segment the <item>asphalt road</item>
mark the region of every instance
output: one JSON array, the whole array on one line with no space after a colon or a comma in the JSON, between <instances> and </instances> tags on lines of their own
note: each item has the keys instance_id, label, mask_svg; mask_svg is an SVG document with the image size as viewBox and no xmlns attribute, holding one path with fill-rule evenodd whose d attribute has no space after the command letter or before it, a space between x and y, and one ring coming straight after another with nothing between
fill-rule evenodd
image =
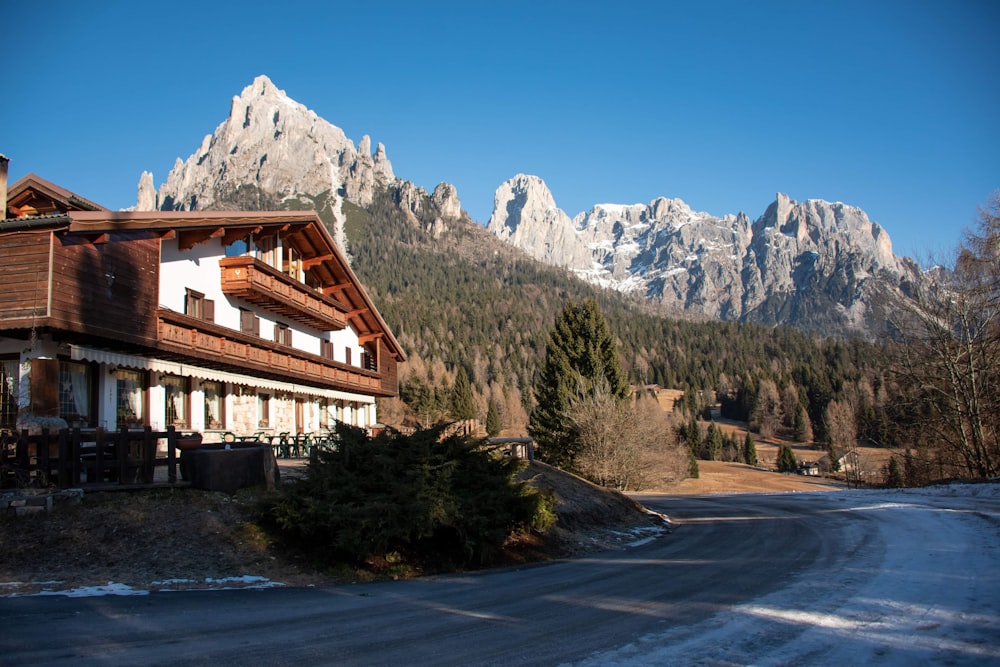
<instances>
[{"instance_id":1,"label":"asphalt road","mask_svg":"<svg viewBox=\"0 0 1000 667\"><path fill-rule=\"evenodd\" d=\"M998 664L1000 556L996 551L1000 499L956 503L923 499L912 513L899 504L869 502L855 492L697 497L644 497L643 504L668 514L677 526L670 534L643 545L576 560L501 571L319 589L282 589L164 593L126 597L37 597L0 599L0 665L273 665L701 664ZM901 520L916 542L940 551L942 559L916 558L922 572L909 572L891 541ZM918 583L949 575L946 591L929 596ZM984 529L993 532L983 544L947 545L947 540L973 541ZM913 622L886 624L901 614L913 615ZM942 572L928 572L929 563L940 563Z\"/></svg>"}]
</instances>

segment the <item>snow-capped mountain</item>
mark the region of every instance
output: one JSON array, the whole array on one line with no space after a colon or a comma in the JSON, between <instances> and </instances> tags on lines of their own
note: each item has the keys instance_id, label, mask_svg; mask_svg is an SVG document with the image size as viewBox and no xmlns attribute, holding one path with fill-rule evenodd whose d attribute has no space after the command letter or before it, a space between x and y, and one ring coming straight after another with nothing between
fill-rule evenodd
<instances>
[{"instance_id":1,"label":"snow-capped mountain","mask_svg":"<svg viewBox=\"0 0 1000 667\"><path fill-rule=\"evenodd\" d=\"M888 234L859 208L815 199L797 203L782 194L754 223L743 213L718 217L694 211L680 199L657 198L648 204L600 204L571 218L557 207L550 191L539 177L520 174L498 187L488 230L543 262L569 269L585 280L623 292L636 294L673 312L713 318L787 324L824 332L872 334L885 326L885 310L907 282L921 279L918 265L893 254Z\"/></svg>"}]
</instances>

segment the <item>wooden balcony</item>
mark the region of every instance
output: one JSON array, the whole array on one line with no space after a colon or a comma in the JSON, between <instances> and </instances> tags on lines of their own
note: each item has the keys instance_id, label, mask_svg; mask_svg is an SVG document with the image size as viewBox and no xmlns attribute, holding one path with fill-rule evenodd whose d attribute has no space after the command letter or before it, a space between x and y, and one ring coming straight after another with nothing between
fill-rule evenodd
<instances>
[{"instance_id":1,"label":"wooden balcony","mask_svg":"<svg viewBox=\"0 0 1000 667\"><path fill-rule=\"evenodd\" d=\"M341 330L347 326L346 306L298 281L257 259L247 256L222 258L219 262L221 273L221 287L224 294L244 300L294 321L321 331Z\"/></svg>"},{"instance_id":2,"label":"wooden balcony","mask_svg":"<svg viewBox=\"0 0 1000 667\"><path fill-rule=\"evenodd\" d=\"M313 386L380 396L387 395L379 372L348 365L295 349L179 313L162 309L157 312L158 326L158 350L166 356L213 368L281 381L307 383Z\"/></svg>"}]
</instances>

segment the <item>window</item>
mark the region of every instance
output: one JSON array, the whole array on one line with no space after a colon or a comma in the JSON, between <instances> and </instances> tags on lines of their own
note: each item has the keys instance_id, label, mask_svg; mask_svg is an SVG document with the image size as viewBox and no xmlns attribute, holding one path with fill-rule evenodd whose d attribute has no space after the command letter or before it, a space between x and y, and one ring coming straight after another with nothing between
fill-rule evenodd
<instances>
[{"instance_id":1,"label":"window","mask_svg":"<svg viewBox=\"0 0 1000 667\"><path fill-rule=\"evenodd\" d=\"M270 399L270 395L262 393L257 395L257 404L258 426L260 428L268 428L270 425L270 413L269 409Z\"/></svg>"},{"instance_id":2,"label":"window","mask_svg":"<svg viewBox=\"0 0 1000 667\"><path fill-rule=\"evenodd\" d=\"M209 321L214 321L214 301L206 299L204 294L191 289L186 289L185 304L185 314L199 319L203 319Z\"/></svg>"},{"instance_id":3,"label":"window","mask_svg":"<svg viewBox=\"0 0 1000 667\"><path fill-rule=\"evenodd\" d=\"M278 244L276 235L270 235L254 239L254 256L258 259L272 267L280 269L281 268L278 264L276 256L276 251Z\"/></svg>"},{"instance_id":4,"label":"window","mask_svg":"<svg viewBox=\"0 0 1000 667\"><path fill-rule=\"evenodd\" d=\"M362 359L361 357L362 366L364 369L372 371L378 371L377 365L376 356L372 354L366 349L362 351Z\"/></svg>"},{"instance_id":5,"label":"window","mask_svg":"<svg viewBox=\"0 0 1000 667\"><path fill-rule=\"evenodd\" d=\"M145 412L146 373L140 371L119 369L115 372L117 391L117 427L139 427L145 424L144 416Z\"/></svg>"},{"instance_id":6,"label":"window","mask_svg":"<svg viewBox=\"0 0 1000 667\"><path fill-rule=\"evenodd\" d=\"M249 335L260 336L260 320L252 311L245 309L240 309L241 321L241 332Z\"/></svg>"},{"instance_id":7,"label":"window","mask_svg":"<svg viewBox=\"0 0 1000 667\"><path fill-rule=\"evenodd\" d=\"M176 376L164 375L161 379L161 385L164 389L165 413L165 425L172 425L180 427L189 427L188 420L187 404L188 398L188 382L186 378Z\"/></svg>"},{"instance_id":8,"label":"window","mask_svg":"<svg viewBox=\"0 0 1000 667\"><path fill-rule=\"evenodd\" d=\"M329 414L330 408L329 403L329 399L324 398L320 400L319 407L319 427L322 429L326 429L330 427L329 418Z\"/></svg>"},{"instance_id":9,"label":"window","mask_svg":"<svg viewBox=\"0 0 1000 667\"><path fill-rule=\"evenodd\" d=\"M352 348L348 346L345 349L345 363L349 366L352 362Z\"/></svg>"},{"instance_id":10,"label":"window","mask_svg":"<svg viewBox=\"0 0 1000 667\"><path fill-rule=\"evenodd\" d=\"M332 342L328 340L323 339L321 342L321 356L326 359L333 360L334 358L334 346Z\"/></svg>"},{"instance_id":11,"label":"window","mask_svg":"<svg viewBox=\"0 0 1000 667\"><path fill-rule=\"evenodd\" d=\"M283 271L294 279L303 282L303 275L302 262L299 254L294 248L286 247L285 250L284 264Z\"/></svg>"},{"instance_id":12,"label":"window","mask_svg":"<svg viewBox=\"0 0 1000 667\"><path fill-rule=\"evenodd\" d=\"M58 399L60 416L72 425L91 422L91 378L90 369L87 364L74 362L59 362L59 380Z\"/></svg>"},{"instance_id":13,"label":"window","mask_svg":"<svg viewBox=\"0 0 1000 667\"><path fill-rule=\"evenodd\" d=\"M19 362L15 359L0 361L0 427L11 429L15 427L18 408L19 378Z\"/></svg>"},{"instance_id":14,"label":"window","mask_svg":"<svg viewBox=\"0 0 1000 667\"><path fill-rule=\"evenodd\" d=\"M203 381L202 386L204 397L204 423L206 429L224 429L224 386L222 382L208 381Z\"/></svg>"},{"instance_id":15,"label":"window","mask_svg":"<svg viewBox=\"0 0 1000 667\"><path fill-rule=\"evenodd\" d=\"M288 326L280 323L275 323L274 328L274 341L279 344L290 346L292 345L292 331Z\"/></svg>"}]
</instances>

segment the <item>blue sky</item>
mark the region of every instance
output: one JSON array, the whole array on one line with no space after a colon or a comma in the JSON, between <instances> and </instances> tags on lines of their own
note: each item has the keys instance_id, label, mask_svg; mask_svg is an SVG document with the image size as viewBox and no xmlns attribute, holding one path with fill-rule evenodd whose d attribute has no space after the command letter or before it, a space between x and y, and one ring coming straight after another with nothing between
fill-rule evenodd
<instances>
[{"instance_id":1,"label":"blue sky","mask_svg":"<svg viewBox=\"0 0 1000 667\"><path fill-rule=\"evenodd\" d=\"M993 0L628 2L296 2L57 2L10 0L0 4L4 16L3 103L0 107L0 151L9 157L12 182L30 171L113 209L133 205L141 171L152 171L158 188L178 157L186 160L228 114L230 101L260 73L358 142L364 133L385 144L396 175L430 189L443 180L455 184L465 209L482 224L489 219L496 187L519 172L544 178L560 207L572 216L598 203L646 203L658 196L679 197L695 209L717 215L744 211L754 220L781 191L798 200L813 198L858 205L889 231L896 252L924 259L948 253L1000 182L1000 2Z\"/></svg>"}]
</instances>

